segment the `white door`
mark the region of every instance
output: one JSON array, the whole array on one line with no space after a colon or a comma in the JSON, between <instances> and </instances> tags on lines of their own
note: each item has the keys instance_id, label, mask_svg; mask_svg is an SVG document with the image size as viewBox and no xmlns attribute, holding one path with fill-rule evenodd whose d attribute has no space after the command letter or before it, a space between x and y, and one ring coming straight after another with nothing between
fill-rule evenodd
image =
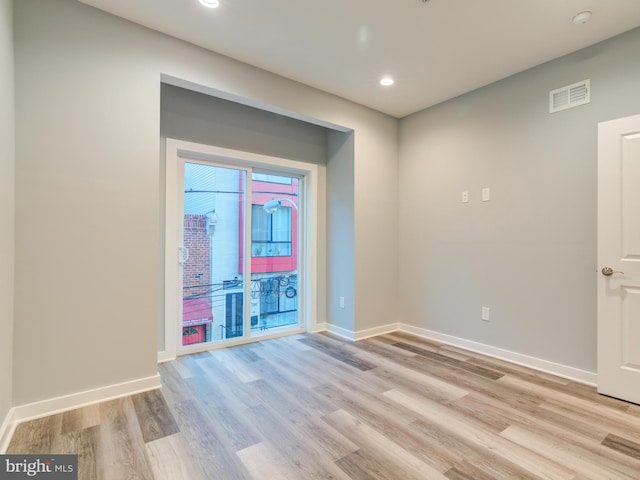
<instances>
[{"instance_id":1,"label":"white door","mask_svg":"<svg viewBox=\"0 0 640 480\"><path fill-rule=\"evenodd\" d=\"M626 118L600 123L598 135L598 352L598 392L640 404L640 114Z\"/></svg>"}]
</instances>

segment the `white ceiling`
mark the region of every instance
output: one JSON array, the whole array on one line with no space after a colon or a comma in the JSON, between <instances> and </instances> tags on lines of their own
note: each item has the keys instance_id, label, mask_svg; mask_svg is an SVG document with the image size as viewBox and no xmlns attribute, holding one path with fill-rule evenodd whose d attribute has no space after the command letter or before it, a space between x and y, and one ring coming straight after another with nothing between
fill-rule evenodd
<instances>
[{"instance_id":1,"label":"white ceiling","mask_svg":"<svg viewBox=\"0 0 640 480\"><path fill-rule=\"evenodd\" d=\"M401 117L626 31L640 25L640 0L428 0L222 0L218 9L203 8L196 0L79 0L84 3L156 30L397 117ZM570 19L581 10L592 10L591 22L575 26ZM391 87L381 87L378 82L383 75L392 75L397 82Z\"/></svg>"}]
</instances>

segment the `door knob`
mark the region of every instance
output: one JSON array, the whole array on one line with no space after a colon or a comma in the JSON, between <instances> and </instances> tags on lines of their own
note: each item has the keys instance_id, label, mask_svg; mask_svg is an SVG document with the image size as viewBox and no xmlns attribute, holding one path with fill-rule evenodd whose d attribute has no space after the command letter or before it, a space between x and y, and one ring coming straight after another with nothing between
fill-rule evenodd
<instances>
[{"instance_id":1,"label":"door knob","mask_svg":"<svg viewBox=\"0 0 640 480\"><path fill-rule=\"evenodd\" d=\"M178 263L182 265L189 259L189 250L188 248L183 246L184 247L178 247Z\"/></svg>"},{"instance_id":2,"label":"door knob","mask_svg":"<svg viewBox=\"0 0 640 480\"><path fill-rule=\"evenodd\" d=\"M602 270L602 274L605 276L610 276L616 273L624 274L624 272L619 271L615 271L610 267L604 267Z\"/></svg>"}]
</instances>

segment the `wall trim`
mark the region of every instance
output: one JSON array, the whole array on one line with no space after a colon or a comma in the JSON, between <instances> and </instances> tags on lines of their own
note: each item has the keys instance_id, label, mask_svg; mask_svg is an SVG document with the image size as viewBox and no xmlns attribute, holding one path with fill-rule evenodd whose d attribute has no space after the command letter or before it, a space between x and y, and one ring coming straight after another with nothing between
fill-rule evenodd
<instances>
[{"instance_id":1,"label":"wall trim","mask_svg":"<svg viewBox=\"0 0 640 480\"><path fill-rule=\"evenodd\" d=\"M326 324L325 330L331 333L347 340L356 341L393 332L399 330L400 323L395 323L363 330L355 332L332 324Z\"/></svg>"},{"instance_id":2,"label":"wall trim","mask_svg":"<svg viewBox=\"0 0 640 480\"><path fill-rule=\"evenodd\" d=\"M168 352L167 350L163 350L158 352L158 356L157 360L158 364L167 362L172 361L176 359L176 355L175 352Z\"/></svg>"},{"instance_id":3,"label":"wall trim","mask_svg":"<svg viewBox=\"0 0 640 480\"><path fill-rule=\"evenodd\" d=\"M354 336L356 341L365 339L384 334L391 333L400 329L400 323L395 323L363 330L356 332Z\"/></svg>"},{"instance_id":4,"label":"wall trim","mask_svg":"<svg viewBox=\"0 0 640 480\"><path fill-rule=\"evenodd\" d=\"M14 419L15 415L15 408L11 408L8 412L0 428L0 454L4 454L6 452L15 429L16 424Z\"/></svg>"},{"instance_id":5,"label":"wall trim","mask_svg":"<svg viewBox=\"0 0 640 480\"><path fill-rule=\"evenodd\" d=\"M328 331L329 324L325 322L321 322L315 324L310 327L309 332L310 333L317 333L325 331Z\"/></svg>"},{"instance_id":6,"label":"wall trim","mask_svg":"<svg viewBox=\"0 0 640 480\"><path fill-rule=\"evenodd\" d=\"M592 386L597 386L597 373L588 371L523 354L465 339L402 323L398 325L400 331L413 334L427 339L462 348L467 350L510 362L519 365L527 367L543 372L548 373L580 383Z\"/></svg>"},{"instance_id":7,"label":"wall trim","mask_svg":"<svg viewBox=\"0 0 640 480\"><path fill-rule=\"evenodd\" d=\"M454 346L526 367L542 372L552 374L573 381L591 386L597 386L597 373L584 370L496 347L438 332L402 323L394 323L379 327L354 332L335 325L326 323L326 331L348 340L355 341L397 331L408 333L430 340Z\"/></svg>"},{"instance_id":8,"label":"wall trim","mask_svg":"<svg viewBox=\"0 0 640 480\"><path fill-rule=\"evenodd\" d=\"M6 451L11 437L17 425L23 422L43 417L122 397L161 388L160 376L157 372L156 375L76 393L14 407L10 410L0 432L0 453Z\"/></svg>"},{"instance_id":9,"label":"wall trim","mask_svg":"<svg viewBox=\"0 0 640 480\"><path fill-rule=\"evenodd\" d=\"M355 332L333 324L327 322L326 327L326 331L347 340L354 341L355 339Z\"/></svg>"},{"instance_id":10,"label":"wall trim","mask_svg":"<svg viewBox=\"0 0 640 480\"><path fill-rule=\"evenodd\" d=\"M157 373L152 376L112 385L36 402L15 407L14 419L17 423L59 413L86 406L122 397L155 389L161 388L160 377Z\"/></svg>"}]
</instances>

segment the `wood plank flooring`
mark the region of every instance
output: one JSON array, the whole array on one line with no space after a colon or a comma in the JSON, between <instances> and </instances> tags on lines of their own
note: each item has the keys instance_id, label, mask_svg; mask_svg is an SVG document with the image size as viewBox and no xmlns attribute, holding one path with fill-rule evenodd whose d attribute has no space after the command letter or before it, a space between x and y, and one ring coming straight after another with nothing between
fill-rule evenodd
<instances>
[{"instance_id":1,"label":"wood plank flooring","mask_svg":"<svg viewBox=\"0 0 640 480\"><path fill-rule=\"evenodd\" d=\"M513 479L591 480L640 479L640 406L598 395L593 388L509 363L397 332L354 343L325 334L300 335L188 356L159 366L164 388L24 423L17 428L7 453L78 453L81 479L208 480L296 480L319 479L389 480L434 479L465 480Z\"/></svg>"}]
</instances>

